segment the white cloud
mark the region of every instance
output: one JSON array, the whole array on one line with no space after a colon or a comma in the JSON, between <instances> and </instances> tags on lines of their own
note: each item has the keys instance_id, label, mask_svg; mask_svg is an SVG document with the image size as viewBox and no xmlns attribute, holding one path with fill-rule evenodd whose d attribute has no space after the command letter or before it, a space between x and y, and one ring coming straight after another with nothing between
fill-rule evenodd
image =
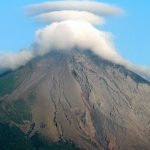
<instances>
[{"instance_id":1,"label":"white cloud","mask_svg":"<svg viewBox=\"0 0 150 150\"><path fill-rule=\"evenodd\" d=\"M114 5L93 1L52 1L50 2L46 2L38 4L31 5L27 7L27 10L29 14L36 14L46 12L58 11L67 10L87 11L100 16L114 16L123 14L125 12L122 9Z\"/></svg>"},{"instance_id":2,"label":"white cloud","mask_svg":"<svg viewBox=\"0 0 150 150\"><path fill-rule=\"evenodd\" d=\"M33 58L37 56L45 55L46 54L53 50L66 51L68 51L76 47L80 48L82 50L90 49L91 50L96 54L106 59L115 63L123 65L129 69L139 74L148 79L150 79L150 68L146 67L140 66L135 65L124 59L118 54L114 46L113 41L112 34L108 32L101 31L97 29L89 23L84 21L80 21L69 20L50 24L43 28L38 30L36 33L36 40L35 44L36 46L34 50L34 47L29 51L24 50L17 53L0 53L0 73L7 70L14 70L23 65L24 65Z\"/></svg>"},{"instance_id":3,"label":"white cloud","mask_svg":"<svg viewBox=\"0 0 150 150\"><path fill-rule=\"evenodd\" d=\"M96 2L84 1L53 1L51 2L44 3L32 5L28 7L28 11L36 13L36 18L46 21L54 22L59 20L59 23L54 23L49 25L44 28L37 31L36 34L37 41L35 42L38 50L33 49L29 51L21 51L17 53L1 53L0 62L0 70L13 70L25 64L34 57L38 55L43 55L54 49L61 50L67 50L71 49L76 46L82 49L92 49L96 53L101 53L106 59L106 52L104 55L102 51L108 51L110 57L117 57L117 54L112 46L110 38L110 33L99 31L90 24L103 24L104 22L102 15L106 16L107 15L120 15L123 11L119 8L115 6L109 4ZM98 47L101 43L101 51L98 52ZM71 21L62 21L69 19ZM114 58L110 58L111 60Z\"/></svg>"},{"instance_id":4,"label":"white cloud","mask_svg":"<svg viewBox=\"0 0 150 150\"><path fill-rule=\"evenodd\" d=\"M116 50L114 46L113 37L111 33L107 32L101 31L97 29L89 23L84 21L78 21L69 20L47 25L44 29L39 29L36 33L36 40L37 38L36 45L36 54L39 55L43 55L47 53L52 50L68 51L76 47L77 47L81 50L85 50L89 49L94 52L94 53L107 60L115 63L120 64L144 77L148 79L150 79L150 69L149 67L139 66L135 65L122 57L119 54Z\"/></svg>"},{"instance_id":5,"label":"white cloud","mask_svg":"<svg viewBox=\"0 0 150 150\"><path fill-rule=\"evenodd\" d=\"M139 65L136 65L128 61L126 62L128 63L123 64L125 67L134 72L138 74L144 78L150 81L150 67L143 66Z\"/></svg>"},{"instance_id":6,"label":"white cloud","mask_svg":"<svg viewBox=\"0 0 150 150\"><path fill-rule=\"evenodd\" d=\"M0 73L7 70L14 70L21 66L25 65L28 61L30 61L33 57L32 51L28 51L24 50L23 51L11 53L5 52L0 52Z\"/></svg>"},{"instance_id":7,"label":"white cloud","mask_svg":"<svg viewBox=\"0 0 150 150\"><path fill-rule=\"evenodd\" d=\"M69 1L68 2L62 1L50 2L44 3L28 6L28 12L36 14L36 18L43 21L52 23L43 28L36 31L36 39L35 44L34 42L35 47L29 51L24 50L17 53L0 53L0 72L7 70L14 70L23 65L24 65L34 57L44 55L53 50L68 51L76 47L82 50L86 50L89 49L98 55L106 59L115 63L123 65L129 69L149 79L150 79L150 68L141 66L134 65L120 56L116 50L113 41L113 37L111 33L102 31L96 28L91 24L103 24L104 20L102 16L111 16L123 14L123 10L113 5L108 4L104 3L94 2L87 1L89 2Z\"/></svg>"},{"instance_id":8,"label":"white cloud","mask_svg":"<svg viewBox=\"0 0 150 150\"><path fill-rule=\"evenodd\" d=\"M75 47L77 47L83 50L90 49L95 53L106 59L110 60L114 62L118 62L122 61L122 59L117 53L114 47L112 40L111 33L101 31L97 29L89 23L84 21L80 21L69 20L56 23L51 24L42 29L39 29L36 33L36 40L37 38L36 44L38 48L38 53L40 54L44 54L50 51L55 49L58 50L70 50L74 48Z\"/></svg>"},{"instance_id":9,"label":"white cloud","mask_svg":"<svg viewBox=\"0 0 150 150\"><path fill-rule=\"evenodd\" d=\"M36 19L40 21L45 21L43 22L50 23L59 21L68 20L84 20L92 24L99 25L103 25L105 23L104 18L96 15L92 13L84 11L78 11L68 10L70 11L66 10L68 11L64 10L66 11L56 11L52 12L44 13L41 14L36 16Z\"/></svg>"}]
</instances>

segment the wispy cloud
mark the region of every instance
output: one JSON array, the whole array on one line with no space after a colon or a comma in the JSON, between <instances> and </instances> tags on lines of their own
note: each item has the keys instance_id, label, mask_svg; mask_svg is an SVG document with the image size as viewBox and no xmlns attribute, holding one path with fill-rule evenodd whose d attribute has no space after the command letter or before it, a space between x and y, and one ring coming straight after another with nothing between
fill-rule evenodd
<instances>
[{"instance_id":1,"label":"wispy cloud","mask_svg":"<svg viewBox=\"0 0 150 150\"><path fill-rule=\"evenodd\" d=\"M105 22L104 18L102 17L89 12L83 11L66 10L65 10L61 11L56 11L45 13L40 14L35 17L35 19L39 20L40 21L47 22L45 23L50 23L59 21L68 20L84 20L92 24L97 25L103 25Z\"/></svg>"},{"instance_id":2,"label":"wispy cloud","mask_svg":"<svg viewBox=\"0 0 150 150\"><path fill-rule=\"evenodd\" d=\"M23 50L19 52L10 52L12 53L4 52L0 52L0 73L4 73L2 72L9 70L14 70L23 65L24 65L34 57L34 54L33 56L32 51Z\"/></svg>"},{"instance_id":3,"label":"wispy cloud","mask_svg":"<svg viewBox=\"0 0 150 150\"><path fill-rule=\"evenodd\" d=\"M26 8L28 14L35 17L38 21L43 21L47 23L50 23L58 21L71 20L84 20L90 22L91 24L98 25L102 25L105 23L104 16L115 16L122 15L124 12L124 10L114 5L106 3L102 3L93 1L50 1L52 2L48 2L37 4L31 5Z\"/></svg>"},{"instance_id":4,"label":"wispy cloud","mask_svg":"<svg viewBox=\"0 0 150 150\"><path fill-rule=\"evenodd\" d=\"M34 4L29 6L26 8L29 14L37 14L43 12L49 12L65 10L71 10L86 11L102 16L115 16L122 15L124 12L124 10L114 5L93 1L52 1L50 2L46 2L38 4Z\"/></svg>"}]
</instances>

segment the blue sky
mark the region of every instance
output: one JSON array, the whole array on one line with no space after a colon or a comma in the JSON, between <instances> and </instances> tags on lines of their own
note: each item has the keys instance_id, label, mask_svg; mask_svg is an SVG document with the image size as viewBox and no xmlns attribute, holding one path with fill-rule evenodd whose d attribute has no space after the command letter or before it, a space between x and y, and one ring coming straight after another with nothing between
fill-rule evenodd
<instances>
[{"instance_id":1,"label":"blue sky","mask_svg":"<svg viewBox=\"0 0 150 150\"><path fill-rule=\"evenodd\" d=\"M133 63L150 66L150 42L149 44L150 36L150 20L149 16L150 6L150 1L147 0L139 1L123 0L125 1L117 0L101 0L101 2L106 2L118 5L126 11L126 13L124 16L118 17L107 18L107 23L104 27L100 27L100 28L113 33L115 37L115 44L120 54L125 58L133 62ZM43 25L42 24L35 22L31 19L26 16L24 10L24 6L34 3L43 2L43 0L27 0L23 1L15 0L2 0L0 6L0 21L1 19L0 28L0 51L17 51L23 48L27 48L33 43L34 39L34 32Z\"/></svg>"}]
</instances>

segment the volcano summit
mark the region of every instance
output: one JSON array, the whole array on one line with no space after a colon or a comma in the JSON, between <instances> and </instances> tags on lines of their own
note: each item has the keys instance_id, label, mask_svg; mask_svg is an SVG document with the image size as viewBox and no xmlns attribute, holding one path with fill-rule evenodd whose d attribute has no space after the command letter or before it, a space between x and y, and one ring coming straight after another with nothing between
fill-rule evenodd
<instances>
[{"instance_id":1,"label":"volcano summit","mask_svg":"<svg viewBox=\"0 0 150 150\"><path fill-rule=\"evenodd\" d=\"M135 73L127 69L123 66L115 64L97 56L92 51L80 51L76 49L69 52L52 51L46 55L38 57L32 60L26 65L13 72L6 73L0 77L0 124L7 127L7 133L9 130L17 130L23 139L16 141L17 142L22 142L29 143L31 149L50 149L46 143L46 148L44 144L40 147L40 143L44 142L49 143L62 143L67 142L69 146L75 143L74 149L78 148L88 150L149 150L150 145L149 142L150 137L149 133L150 129L150 108L150 103L149 99L150 95L150 83ZM7 138L7 142L10 142L10 147L13 144ZM0 135L3 135L4 130L2 130ZM17 135L13 135L15 140ZM10 132L11 137L13 131Z\"/></svg>"}]
</instances>

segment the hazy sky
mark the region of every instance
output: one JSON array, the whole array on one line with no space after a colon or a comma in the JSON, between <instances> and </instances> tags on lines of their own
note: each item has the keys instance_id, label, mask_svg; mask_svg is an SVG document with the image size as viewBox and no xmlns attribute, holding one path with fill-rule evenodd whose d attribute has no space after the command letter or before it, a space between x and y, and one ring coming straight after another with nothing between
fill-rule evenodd
<instances>
[{"instance_id":1,"label":"hazy sky","mask_svg":"<svg viewBox=\"0 0 150 150\"><path fill-rule=\"evenodd\" d=\"M117 17L112 17L107 18L107 24L100 28L113 33L115 37L115 42L117 49L122 56L127 59L134 63L139 64L150 66L150 46L149 42L150 38L150 20L149 16L150 8L150 1L146 0L139 1L123 0L125 1L117 0L102 0L99 2L105 2L114 4L119 6L124 9L127 13L123 16ZM1 21L0 26L0 51L17 51L20 49L29 47L34 41L34 33L38 28L42 26L42 23L38 23L33 20L25 15L24 7L28 4L43 2L43 0L27 0L23 1L17 0L4 0L0 2L0 17Z\"/></svg>"}]
</instances>

